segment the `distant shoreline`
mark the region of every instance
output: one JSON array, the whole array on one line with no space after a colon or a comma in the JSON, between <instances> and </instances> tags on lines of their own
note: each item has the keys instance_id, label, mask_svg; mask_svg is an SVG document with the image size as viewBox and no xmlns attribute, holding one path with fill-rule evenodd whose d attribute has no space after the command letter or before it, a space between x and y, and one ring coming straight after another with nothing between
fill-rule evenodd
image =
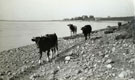
<instances>
[{"instance_id":1,"label":"distant shoreline","mask_svg":"<svg viewBox=\"0 0 135 80\"><path fill-rule=\"evenodd\" d=\"M83 20L51 20L43 21L45 20L41 21L31 21L27 20L29 21L17 20L19 21L15 20L0 20L0 22L102 22L107 21L105 22L109 21L107 22L112 21L130 21L128 20L99 20L95 21Z\"/></svg>"},{"instance_id":2,"label":"distant shoreline","mask_svg":"<svg viewBox=\"0 0 135 80\"><path fill-rule=\"evenodd\" d=\"M45 22L58 21L127 21L131 20L135 18L135 16L127 16L123 17L95 17L95 20L84 20L86 19L82 20L70 20L72 19L64 20L0 20L1 21L14 22Z\"/></svg>"},{"instance_id":3,"label":"distant shoreline","mask_svg":"<svg viewBox=\"0 0 135 80\"><path fill-rule=\"evenodd\" d=\"M45 22L58 21L63 21L61 20L0 20L0 21L13 22Z\"/></svg>"}]
</instances>

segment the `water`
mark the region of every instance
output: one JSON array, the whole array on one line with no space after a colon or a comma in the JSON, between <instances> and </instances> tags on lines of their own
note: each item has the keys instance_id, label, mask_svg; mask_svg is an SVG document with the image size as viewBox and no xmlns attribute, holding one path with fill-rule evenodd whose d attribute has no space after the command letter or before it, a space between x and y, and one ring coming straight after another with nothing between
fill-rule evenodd
<instances>
[{"instance_id":1,"label":"water","mask_svg":"<svg viewBox=\"0 0 135 80\"><path fill-rule=\"evenodd\" d=\"M105 28L109 25L112 26L113 26L117 25L117 21L113 21L99 22L77 21L67 21L63 22L59 21L51 22L7 22L1 21L0 24L0 52L4 50L8 50L9 49L18 47L28 45L34 43L31 40L32 36L33 37L44 35L48 33L56 33L58 37L62 37L71 35L70 34L70 31L68 26L66 25L71 23L74 24L78 27L77 33L81 33L81 27L87 24L91 24L94 31L95 30Z\"/></svg>"}]
</instances>

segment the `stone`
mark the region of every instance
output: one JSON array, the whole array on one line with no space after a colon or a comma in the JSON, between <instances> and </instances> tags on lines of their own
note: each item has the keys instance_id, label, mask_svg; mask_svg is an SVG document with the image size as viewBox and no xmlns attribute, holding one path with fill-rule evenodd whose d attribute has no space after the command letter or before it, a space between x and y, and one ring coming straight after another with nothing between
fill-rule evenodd
<instances>
[{"instance_id":1,"label":"stone","mask_svg":"<svg viewBox=\"0 0 135 80\"><path fill-rule=\"evenodd\" d=\"M105 55L106 58L110 57L108 56L110 55Z\"/></svg>"},{"instance_id":2,"label":"stone","mask_svg":"<svg viewBox=\"0 0 135 80\"><path fill-rule=\"evenodd\" d=\"M94 40L92 40L91 42L93 45L94 41Z\"/></svg>"},{"instance_id":3,"label":"stone","mask_svg":"<svg viewBox=\"0 0 135 80\"><path fill-rule=\"evenodd\" d=\"M8 66L10 65L6 66L8 68L11 66Z\"/></svg>"},{"instance_id":4,"label":"stone","mask_svg":"<svg viewBox=\"0 0 135 80\"><path fill-rule=\"evenodd\" d=\"M84 80L84 77L80 77L82 78L79 78L79 80Z\"/></svg>"},{"instance_id":5,"label":"stone","mask_svg":"<svg viewBox=\"0 0 135 80\"><path fill-rule=\"evenodd\" d=\"M129 63L135 63L135 59L133 58L129 60Z\"/></svg>"},{"instance_id":6,"label":"stone","mask_svg":"<svg viewBox=\"0 0 135 80\"><path fill-rule=\"evenodd\" d=\"M83 50L86 48L82 47L82 51Z\"/></svg>"},{"instance_id":7,"label":"stone","mask_svg":"<svg viewBox=\"0 0 135 80\"><path fill-rule=\"evenodd\" d=\"M5 75L5 72L1 72L0 75L1 76Z\"/></svg>"},{"instance_id":8,"label":"stone","mask_svg":"<svg viewBox=\"0 0 135 80\"><path fill-rule=\"evenodd\" d=\"M32 65L34 62L35 61L31 61Z\"/></svg>"},{"instance_id":9,"label":"stone","mask_svg":"<svg viewBox=\"0 0 135 80\"><path fill-rule=\"evenodd\" d=\"M29 66L24 65L24 66L21 67L20 72L24 72Z\"/></svg>"},{"instance_id":10,"label":"stone","mask_svg":"<svg viewBox=\"0 0 135 80\"><path fill-rule=\"evenodd\" d=\"M2 78L0 78L0 80L5 80Z\"/></svg>"},{"instance_id":11,"label":"stone","mask_svg":"<svg viewBox=\"0 0 135 80\"><path fill-rule=\"evenodd\" d=\"M57 74L59 70L57 69L56 68L53 72L54 75Z\"/></svg>"},{"instance_id":12,"label":"stone","mask_svg":"<svg viewBox=\"0 0 135 80\"><path fill-rule=\"evenodd\" d=\"M118 76L118 77L122 78L126 78L124 77L128 76L128 71L122 71Z\"/></svg>"},{"instance_id":13,"label":"stone","mask_svg":"<svg viewBox=\"0 0 135 80\"><path fill-rule=\"evenodd\" d=\"M97 67L97 64L94 64L94 67Z\"/></svg>"},{"instance_id":14,"label":"stone","mask_svg":"<svg viewBox=\"0 0 135 80\"><path fill-rule=\"evenodd\" d=\"M67 61L68 61L72 58L70 56L66 56L65 59Z\"/></svg>"},{"instance_id":15,"label":"stone","mask_svg":"<svg viewBox=\"0 0 135 80\"><path fill-rule=\"evenodd\" d=\"M31 75L30 78L30 80L34 80L33 75Z\"/></svg>"},{"instance_id":16,"label":"stone","mask_svg":"<svg viewBox=\"0 0 135 80\"><path fill-rule=\"evenodd\" d=\"M105 66L108 68L112 68L112 66L113 65L109 64Z\"/></svg>"},{"instance_id":17,"label":"stone","mask_svg":"<svg viewBox=\"0 0 135 80\"><path fill-rule=\"evenodd\" d=\"M105 62L109 64L111 63L113 63L115 62L110 59L109 59Z\"/></svg>"},{"instance_id":18,"label":"stone","mask_svg":"<svg viewBox=\"0 0 135 80\"><path fill-rule=\"evenodd\" d=\"M8 76L12 75L11 71L9 71L7 72Z\"/></svg>"},{"instance_id":19,"label":"stone","mask_svg":"<svg viewBox=\"0 0 135 80\"><path fill-rule=\"evenodd\" d=\"M67 76L64 78L68 79L72 76Z\"/></svg>"},{"instance_id":20,"label":"stone","mask_svg":"<svg viewBox=\"0 0 135 80\"><path fill-rule=\"evenodd\" d=\"M60 66L56 66L58 67L56 68L60 70L61 69Z\"/></svg>"},{"instance_id":21,"label":"stone","mask_svg":"<svg viewBox=\"0 0 135 80\"><path fill-rule=\"evenodd\" d=\"M131 80L135 80L134 78L130 78L132 79L128 79Z\"/></svg>"},{"instance_id":22,"label":"stone","mask_svg":"<svg viewBox=\"0 0 135 80\"><path fill-rule=\"evenodd\" d=\"M77 46L77 49L79 49L79 46Z\"/></svg>"},{"instance_id":23,"label":"stone","mask_svg":"<svg viewBox=\"0 0 135 80\"><path fill-rule=\"evenodd\" d=\"M116 49L114 46L112 49L112 51L113 53Z\"/></svg>"},{"instance_id":24,"label":"stone","mask_svg":"<svg viewBox=\"0 0 135 80\"><path fill-rule=\"evenodd\" d=\"M69 55L72 55L74 53L71 51L70 50Z\"/></svg>"},{"instance_id":25,"label":"stone","mask_svg":"<svg viewBox=\"0 0 135 80\"><path fill-rule=\"evenodd\" d=\"M25 64L29 62L28 60L27 60L22 63ZM33 60L32 62L34 62Z\"/></svg>"},{"instance_id":26,"label":"stone","mask_svg":"<svg viewBox=\"0 0 135 80\"><path fill-rule=\"evenodd\" d=\"M80 71L79 69L77 73L78 74L82 73L81 69Z\"/></svg>"},{"instance_id":27,"label":"stone","mask_svg":"<svg viewBox=\"0 0 135 80\"><path fill-rule=\"evenodd\" d=\"M127 44L123 44L123 46L127 47L129 45Z\"/></svg>"},{"instance_id":28,"label":"stone","mask_svg":"<svg viewBox=\"0 0 135 80\"><path fill-rule=\"evenodd\" d=\"M114 74L113 72L112 76L116 76L115 72Z\"/></svg>"},{"instance_id":29,"label":"stone","mask_svg":"<svg viewBox=\"0 0 135 80\"><path fill-rule=\"evenodd\" d=\"M66 65L69 61L65 61Z\"/></svg>"},{"instance_id":30,"label":"stone","mask_svg":"<svg viewBox=\"0 0 135 80\"><path fill-rule=\"evenodd\" d=\"M89 45L89 43L85 43L85 45Z\"/></svg>"},{"instance_id":31,"label":"stone","mask_svg":"<svg viewBox=\"0 0 135 80\"><path fill-rule=\"evenodd\" d=\"M84 54L84 51L81 51L81 54Z\"/></svg>"},{"instance_id":32,"label":"stone","mask_svg":"<svg viewBox=\"0 0 135 80\"><path fill-rule=\"evenodd\" d=\"M35 78L40 77L40 75L34 74L30 76L30 78L31 80L35 80Z\"/></svg>"}]
</instances>

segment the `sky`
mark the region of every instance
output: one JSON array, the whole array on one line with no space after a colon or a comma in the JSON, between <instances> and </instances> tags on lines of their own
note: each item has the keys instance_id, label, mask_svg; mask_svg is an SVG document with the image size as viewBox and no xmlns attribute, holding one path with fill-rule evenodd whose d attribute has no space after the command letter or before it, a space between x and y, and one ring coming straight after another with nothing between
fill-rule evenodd
<instances>
[{"instance_id":1,"label":"sky","mask_svg":"<svg viewBox=\"0 0 135 80\"><path fill-rule=\"evenodd\" d=\"M96 17L105 17L109 16L113 17L124 16L133 16L135 12L135 0L0 0L0 20L55 20L74 17L85 15L93 15Z\"/></svg>"}]
</instances>

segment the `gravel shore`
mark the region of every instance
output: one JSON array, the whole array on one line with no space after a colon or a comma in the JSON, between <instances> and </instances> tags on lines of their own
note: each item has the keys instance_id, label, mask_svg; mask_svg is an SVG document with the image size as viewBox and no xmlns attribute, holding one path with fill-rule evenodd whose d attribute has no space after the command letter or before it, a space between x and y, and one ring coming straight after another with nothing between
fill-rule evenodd
<instances>
[{"instance_id":1,"label":"gravel shore","mask_svg":"<svg viewBox=\"0 0 135 80\"><path fill-rule=\"evenodd\" d=\"M1 52L0 55L0 80L135 80L135 44L133 44L133 40L131 36L126 37L120 36L128 33L124 30L118 30L118 26L114 26L110 29L108 29L108 28L95 31L92 32L91 37L91 38L85 41L85 40L82 34L78 34L73 37L69 37L59 38L58 44L59 44L58 56L54 55L53 54L53 58L50 62L46 62L46 55L44 52L42 59L43 61L41 65L38 64L38 59L39 57L38 50L35 44L25 46L5 51ZM129 24L127 24L123 26L127 26Z\"/></svg>"}]
</instances>

